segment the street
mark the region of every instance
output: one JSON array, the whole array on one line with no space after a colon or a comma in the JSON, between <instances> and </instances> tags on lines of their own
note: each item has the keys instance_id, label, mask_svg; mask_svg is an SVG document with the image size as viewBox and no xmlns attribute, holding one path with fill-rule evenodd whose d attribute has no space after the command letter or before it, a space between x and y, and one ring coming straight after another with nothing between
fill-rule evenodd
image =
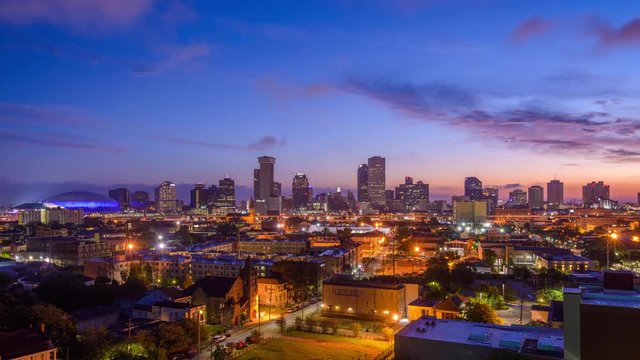
<instances>
[{"instance_id":1,"label":"street","mask_svg":"<svg viewBox=\"0 0 640 360\"><path fill-rule=\"evenodd\" d=\"M262 320L259 325L258 322L254 322L244 327L231 330L231 336L219 344L222 345L232 342L244 341L251 333L255 329L259 328L262 333L263 337L281 336L280 329L275 322L278 319L272 319L270 320ZM318 311L320 307L320 301L309 305L295 312L285 315L286 327L294 325L296 316L305 317ZM210 343L205 349L203 343L203 349L200 353L199 359L203 360L211 358L211 348Z\"/></svg>"}]
</instances>

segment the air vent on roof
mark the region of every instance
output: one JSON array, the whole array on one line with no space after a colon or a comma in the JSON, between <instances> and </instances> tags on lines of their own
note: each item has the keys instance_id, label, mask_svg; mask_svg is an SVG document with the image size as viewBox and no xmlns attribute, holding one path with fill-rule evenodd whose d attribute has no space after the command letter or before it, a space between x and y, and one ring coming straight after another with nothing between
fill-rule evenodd
<instances>
[{"instance_id":1,"label":"air vent on roof","mask_svg":"<svg viewBox=\"0 0 640 360\"><path fill-rule=\"evenodd\" d=\"M486 341L490 338L491 334L491 333L490 329L477 327L474 327L472 331L471 331L469 335L468 340L481 341Z\"/></svg>"}]
</instances>

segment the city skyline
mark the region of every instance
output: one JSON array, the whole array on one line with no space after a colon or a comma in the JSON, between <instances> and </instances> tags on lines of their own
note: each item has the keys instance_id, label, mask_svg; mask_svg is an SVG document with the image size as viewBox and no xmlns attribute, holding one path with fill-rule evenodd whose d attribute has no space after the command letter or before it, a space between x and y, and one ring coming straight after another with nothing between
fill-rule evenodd
<instances>
[{"instance_id":1,"label":"city skyline","mask_svg":"<svg viewBox=\"0 0 640 360\"><path fill-rule=\"evenodd\" d=\"M556 176L565 183L566 198L580 198L582 184L599 179L611 185L613 198L625 201L636 200L640 177L637 109L640 80L632 60L640 50L640 37L634 26L640 3L606 8L594 1L567 2L560 11L549 2L382 1L365 9L351 2L286 2L265 8L256 3L204 3L143 1L114 1L112 6L73 7L62 1L51 1L43 8L31 6L32 1L8 1L0 5L0 28L3 32L0 71L4 85L0 89L0 150L4 152L0 185L7 188L31 183L76 181L96 185L139 184L156 185L167 178L177 184L213 181L227 174L240 185L251 186L251 169L257 156L267 152L280 160L275 181L288 185L294 173L305 172L316 188L357 188L353 168L374 153L387 158L387 184L400 184L407 175L430 184L432 194L461 195L460 178L479 176L485 184L507 189L509 184L542 185Z\"/></svg>"}]
</instances>

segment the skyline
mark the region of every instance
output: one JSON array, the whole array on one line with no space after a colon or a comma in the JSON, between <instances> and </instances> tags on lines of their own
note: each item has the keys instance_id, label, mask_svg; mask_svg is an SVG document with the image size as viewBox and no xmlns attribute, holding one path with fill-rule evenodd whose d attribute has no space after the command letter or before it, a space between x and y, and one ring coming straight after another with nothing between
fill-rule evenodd
<instances>
[{"instance_id":1,"label":"skyline","mask_svg":"<svg viewBox=\"0 0 640 360\"><path fill-rule=\"evenodd\" d=\"M250 188L257 157L266 153L277 158L275 178L288 194L294 173L305 172L314 188L356 188L356 166L375 154L387 158L387 187L402 183L405 175L430 184L431 193L446 196L461 194L465 176L478 176L486 186L499 186L505 199L508 184L541 185L556 177L565 183L565 198L580 198L581 185L600 179L611 185L613 200L634 201L640 188L640 150L638 118L640 79L632 59L640 54L640 3L624 2L614 8L591 1L568 1L560 9L551 1L457 1L378 1L365 9L356 2L281 2L268 6L255 2L112 1L108 6L97 0L84 7L57 0L36 7L33 0L0 3L0 77L0 150L5 154L0 162L2 187L11 189L12 184L79 182L98 185L141 184L155 186L165 179L179 184L212 183L225 175Z\"/></svg>"}]
</instances>

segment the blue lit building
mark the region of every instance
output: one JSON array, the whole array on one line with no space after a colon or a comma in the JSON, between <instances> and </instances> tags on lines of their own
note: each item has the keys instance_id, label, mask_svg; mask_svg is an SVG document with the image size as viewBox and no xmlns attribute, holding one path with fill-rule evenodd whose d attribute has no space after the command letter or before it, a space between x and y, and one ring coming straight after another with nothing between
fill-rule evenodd
<instances>
[{"instance_id":1,"label":"blue lit building","mask_svg":"<svg viewBox=\"0 0 640 360\"><path fill-rule=\"evenodd\" d=\"M68 209L81 209L87 212L116 212L120 210L120 207L118 202L106 196L92 192L80 191L72 191L74 192L69 192L58 194L47 199L46 202L58 205Z\"/></svg>"}]
</instances>

